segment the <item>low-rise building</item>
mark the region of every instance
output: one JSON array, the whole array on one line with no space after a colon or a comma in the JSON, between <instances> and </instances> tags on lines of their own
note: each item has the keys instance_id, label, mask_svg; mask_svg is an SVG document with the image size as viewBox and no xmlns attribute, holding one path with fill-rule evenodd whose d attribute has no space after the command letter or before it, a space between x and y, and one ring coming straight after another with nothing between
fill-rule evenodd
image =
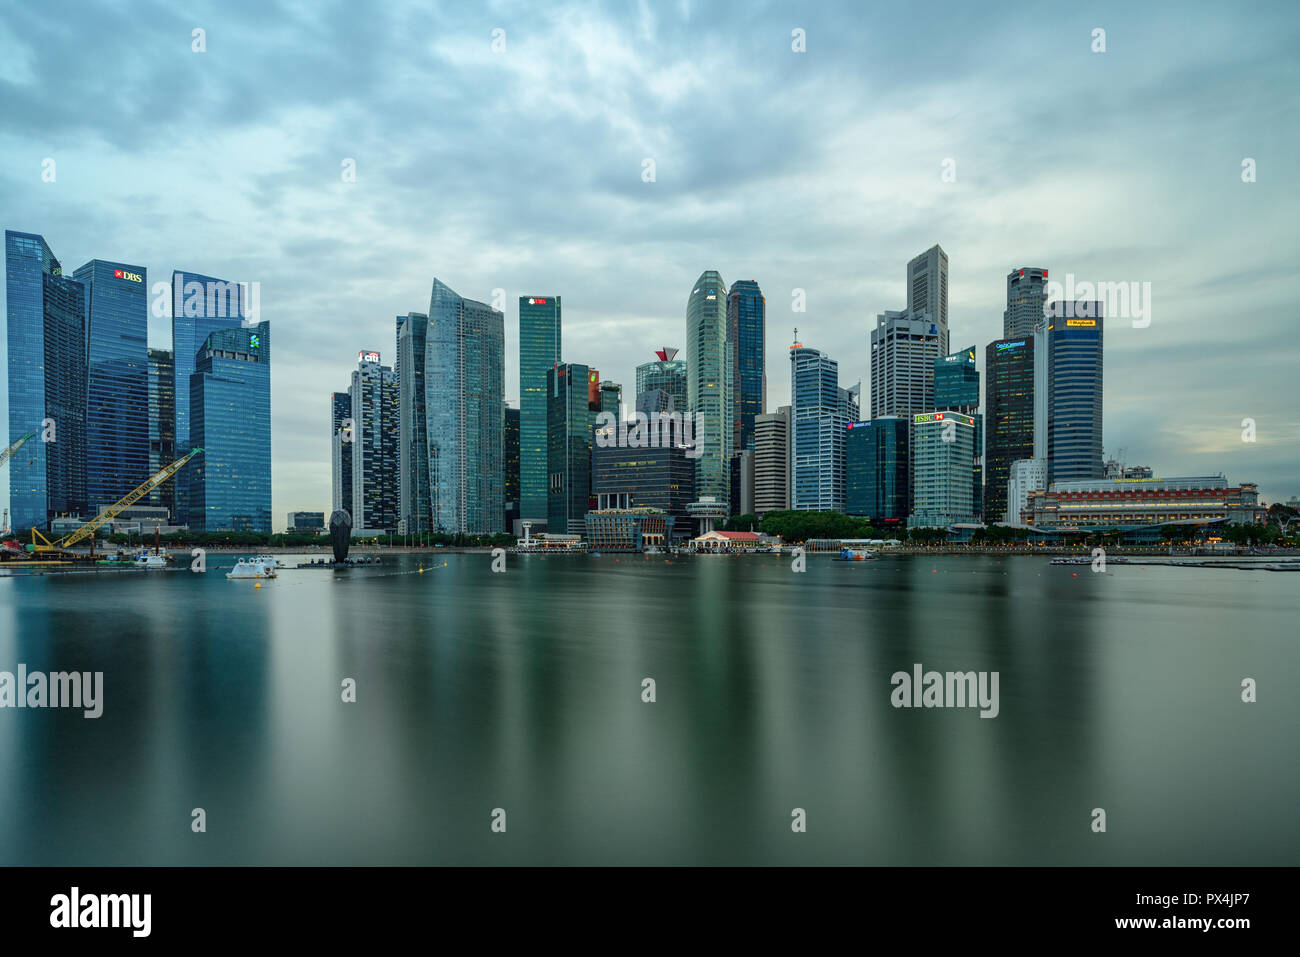
<instances>
[{"instance_id":1,"label":"low-rise building","mask_svg":"<svg viewBox=\"0 0 1300 957\"><path fill-rule=\"evenodd\" d=\"M1265 511L1259 504L1257 485L1247 482L1233 487L1221 476L1087 480L1051 484L1046 490L1030 492L1022 517L1022 524L1038 527L1098 529L1176 524L1236 524L1262 522Z\"/></svg>"},{"instance_id":2,"label":"low-rise building","mask_svg":"<svg viewBox=\"0 0 1300 957\"><path fill-rule=\"evenodd\" d=\"M592 551L638 552L651 547L664 547L672 541L674 516L657 509L601 509L587 512L585 517L587 542Z\"/></svg>"}]
</instances>

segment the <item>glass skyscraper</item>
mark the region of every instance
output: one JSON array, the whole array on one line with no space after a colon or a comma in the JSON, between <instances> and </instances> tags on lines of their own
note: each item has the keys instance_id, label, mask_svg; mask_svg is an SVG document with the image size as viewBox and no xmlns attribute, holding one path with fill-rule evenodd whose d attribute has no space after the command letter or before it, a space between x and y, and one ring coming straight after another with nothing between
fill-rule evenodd
<instances>
[{"instance_id":1,"label":"glass skyscraper","mask_svg":"<svg viewBox=\"0 0 1300 957\"><path fill-rule=\"evenodd\" d=\"M148 358L147 337L148 299L145 267L93 259L76 270L73 277L85 286L87 333L86 468L87 496L91 512L120 499L149 478Z\"/></svg>"},{"instance_id":2,"label":"glass skyscraper","mask_svg":"<svg viewBox=\"0 0 1300 957\"><path fill-rule=\"evenodd\" d=\"M227 328L210 333L197 353L195 370L190 376L190 441L205 451L185 468L195 470L190 483L190 527L198 530L271 532L270 326L264 322L255 326Z\"/></svg>"},{"instance_id":3,"label":"glass skyscraper","mask_svg":"<svg viewBox=\"0 0 1300 957\"><path fill-rule=\"evenodd\" d=\"M358 355L358 367L352 374L350 393L353 425L352 462L352 506L350 510L353 531L383 532L396 529L398 518L398 462L399 433L398 412L399 394L397 377L392 368L381 364L379 352L363 352Z\"/></svg>"},{"instance_id":4,"label":"glass skyscraper","mask_svg":"<svg viewBox=\"0 0 1300 957\"><path fill-rule=\"evenodd\" d=\"M331 510L346 510L350 516L354 506L352 488L352 452L354 443L351 439L356 430L345 432L345 423L351 423L351 394L347 391L331 393L331 444L332 490Z\"/></svg>"},{"instance_id":5,"label":"glass skyscraper","mask_svg":"<svg viewBox=\"0 0 1300 957\"><path fill-rule=\"evenodd\" d=\"M980 396L980 378L976 363L976 347L972 345L964 350L936 359L934 366L934 409L956 411L973 417L975 425L973 471L972 475L973 497L970 514L979 515L983 507L982 470L983 440L983 418L979 412Z\"/></svg>"},{"instance_id":6,"label":"glass skyscraper","mask_svg":"<svg viewBox=\"0 0 1300 957\"><path fill-rule=\"evenodd\" d=\"M429 318L427 314L413 312L396 318L397 380L400 395L398 405L399 420L398 473L398 517L409 535L430 531L431 526L428 439L427 429L425 364Z\"/></svg>"},{"instance_id":7,"label":"glass skyscraper","mask_svg":"<svg viewBox=\"0 0 1300 957\"><path fill-rule=\"evenodd\" d=\"M846 431L846 512L851 515L865 517L884 523L900 523L906 520L910 509L910 472L909 459L910 417L883 416L869 421L850 423Z\"/></svg>"},{"instance_id":8,"label":"glass skyscraper","mask_svg":"<svg viewBox=\"0 0 1300 957\"><path fill-rule=\"evenodd\" d=\"M548 512L548 449L546 376L561 359L561 298L557 296L521 296L519 300L520 378L520 518L543 522Z\"/></svg>"},{"instance_id":9,"label":"glass skyscraper","mask_svg":"<svg viewBox=\"0 0 1300 957\"><path fill-rule=\"evenodd\" d=\"M940 328L930 317L915 317L905 312L887 311L878 315L876 328L870 332L870 418L886 415L909 415L934 410L934 361L942 355Z\"/></svg>"},{"instance_id":10,"label":"glass skyscraper","mask_svg":"<svg viewBox=\"0 0 1300 957\"><path fill-rule=\"evenodd\" d=\"M639 404L641 395L651 392L660 391L675 398L674 410L685 413L689 406L689 388L686 361L674 358L679 350L669 347L664 347L656 351L657 360L641 364L636 367L636 397Z\"/></svg>"},{"instance_id":11,"label":"glass skyscraper","mask_svg":"<svg viewBox=\"0 0 1300 957\"><path fill-rule=\"evenodd\" d=\"M505 531L512 531L514 521L520 518L519 506L520 478L520 410L507 405L505 409L504 440L504 463Z\"/></svg>"},{"instance_id":12,"label":"glass skyscraper","mask_svg":"<svg viewBox=\"0 0 1300 957\"><path fill-rule=\"evenodd\" d=\"M548 446L548 498L547 531L556 534L581 534L585 532L585 516L591 505L592 455L596 414L600 411L599 373L584 364L559 363L547 373Z\"/></svg>"},{"instance_id":13,"label":"glass skyscraper","mask_svg":"<svg viewBox=\"0 0 1300 957\"><path fill-rule=\"evenodd\" d=\"M443 534L493 534L500 531L504 512L504 314L479 301L464 299L436 278L432 287L425 347L425 401L431 530Z\"/></svg>"},{"instance_id":14,"label":"glass skyscraper","mask_svg":"<svg viewBox=\"0 0 1300 957\"><path fill-rule=\"evenodd\" d=\"M694 437L699 454L696 460L696 493L701 498L712 497L725 509L729 501L730 461L733 452L734 420L732 409L732 362L727 336L726 287L718 271L707 270L699 277L688 299L687 316L688 411L694 417Z\"/></svg>"},{"instance_id":15,"label":"glass skyscraper","mask_svg":"<svg viewBox=\"0 0 1300 957\"><path fill-rule=\"evenodd\" d=\"M983 514L988 521L999 522L1006 511L1007 489L1012 462L1033 458L1035 443L1035 357L1038 340L1032 336L992 341L986 348L986 422Z\"/></svg>"},{"instance_id":16,"label":"glass skyscraper","mask_svg":"<svg viewBox=\"0 0 1300 957\"><path fill-rule=\"evenodd\" d=\"M195 446L190 440L190 378L196 367L196 355L212 332L240 327L247 314L244 288L239 283L175 269L172 274L172 345L175 385L175 448L179 458ZM197 471L188 466L174 478L175 522L188 524L188 486Z\"/></svg>"},{"instance_id":17,"label":"glass skyscraper","mask_svg":"<svg viewBox=\"0 0 1300 957\"><path fill-rule=\"evenodd\" d=\"M752 280L740 280L732 284L727 300L728 343L731 350L732 384L733 451L754 450L754 419L766 410L765 344L765 299L757 282Z\"/></svg>"},{"instance_id":18,"label":"glass skyscraper","mask_svg":"<svg viewBox=\"0 0 1300 957\"><path fill-rule=\"evenodd\" d=\"M153 475L175 460L175 385L173 353L166 350L148 349L149 373L149 471ZM166 507L175 521L174 478L168 480L148 493L148 505Z\"/></svg>"},{"instance_id":19,"label":"glass skyscraper","mask_svg":"<svg viewBox=\"0 0 1300 957\"><path fill-rule=\"evenodd\" d=\"M1050 483L1101 479L1104 475L1102 432L1103 339L1103 302L1053 302L1049 330L1050 346L1048 368L1049 390L1048 471Z\"/></svg>"},{"instance_id":20,"label":"glass skyscraper","mask_svg":"<svg viewBox=\"0 0 1300 957\"><path fill-rule=\"evenodd\" d=\"M61 265L40 235L5 231L6 263L9 434L4 446L30 433L34 435L7 464L10 492L10 520L12 529L47 528L49 519L63 513L83 514L87 508L85 461L86 371L85 289L81 283L63 276ZM42 441L50 433L55 441Z\"/></svg>"},{"instance_id":21,"label":"glass skyscraper","mask_svg":"<svg viewBox=\"0 0 1300 957\"><path fill-rule=\"evenodd\" d=\"M855 390L845 390L838 386L838 364L818 350L797 343L791 347L792 434L791 507L796 510L843 511L845 507L845 445L847 426L859 417Z\"/></svg>"}]
</instances>

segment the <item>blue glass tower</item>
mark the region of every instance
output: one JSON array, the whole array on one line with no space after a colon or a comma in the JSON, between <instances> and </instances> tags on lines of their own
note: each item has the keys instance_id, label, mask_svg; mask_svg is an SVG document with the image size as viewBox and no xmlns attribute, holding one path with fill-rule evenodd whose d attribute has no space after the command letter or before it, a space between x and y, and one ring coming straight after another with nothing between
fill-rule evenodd
<instances>
[{"instance_id":1,"label":"blue glass tower","mask_svg":"<svg viewBox=\"0 0 1300 957\"><path fill-rule=\"evenodd\" d=\"M190 527L208 532L221 530L271 532L270 328L267 322L256 326L228 328L211 333L197 353L195 371L189 376L190 436L193 446L205 449L187 468L195 470L190 485Z\"/></svg>"},{"instance_id":2,"label":"blue glass tower","mask_svg":"<svg viewBox=\"0 0 1300 957\"><path fill-rule=\"evenodd\" d=\"M1050 483L1100 479L1104 474L1102 446L1103 322L1103 302L1071 301L1051 303L1049 362L1048 473Z\"/></svg>"},{"instance_id":3,"label":"blue glass tower","mask_svg":"<svg viewBox=\"0 0 1300 957\"><path fill-rule=\"evenodd\" d=\"M74 278L85 286L87 343L86 474L88 503L92 512L127 495L149 477L149 369L147 339L148 297L145 267L94 259L75 270Z\"/></svg>"},{"instance_id":4,"label":"blue glass tower","mask_svg":"<svg viewBox=\"0 0 1300 957\"><path fill-rule=\"evenodd\" d=\"M175 386L174 439L177 457L183 455L196 444L190 442L190 377L195 370L196 355L211 333L225 329L238 328L249 311L244 288L240 283L219 279L196 273L177 270L172 273L172 330ZM188 484L196 471L187 466L174 479L175 522L182 524L188 523Z\"/></svg>"},{"instance_id":5,"label":"blue glass tower","mask_svg":"<svg viewBox=\"0 0 1300 957\"><path fill-rule=\"evenodd\" d=\"M732 376L733 452L754 448L754 419L766 411L765 340L765 299L757 282L751 279L733 282L727 299L728 345L731 350Z\"/></svg>"},{"instance_id":6,"label":"blue glass tower","mask_svg":"<svg viewBox=\"0 0 1300 957\"><path fill-rule=\"evenodd\" d=\"M61 266L41 235L5 231L6 265L9 424L8 444L30 433L36 433L8 463L11 525L14 529L45 528L50 518L61 513L83 513L86 509L85 439L86 387L85 319L85 290L81 283L63 276Z\"/></svg>"},{"instance_id":7,"label":"blue glass tower","mask_svg":"<svg viewBox=\"0 0 1300 957\"><path fill-rule=\"evenodd\" d=\"M910 495L910 471L908 450L910 433L910 418L901 416L882 416L870 421L849 424L846 439L846 512L851 515L866 517L886 523L902 523L908 516Z\"/></svg>"},{"instance_id":8,"label":"blue glass tower","mask_svg":"<svg viewBox=\"0 0 1300 957\"><path fill-rule=\"evenodd\" d=\"M818 350L797 343L790 347L792 407L791 505L794 510L843 511L845 507L845 445L847 426L858 417L858 405L855 392L838 386L838 364Z\"/></svg>"},{"instance_id":9,"label":"blue glass tower","mask_svg":"<svg viewBox=\"0 0 1300 957\"><path fill-rule=\"evenodd\" d=\"M548 512L548 490L547 374L561 359L561 298L557 296L521 296L519 300L520 354L520 518L544 522Z\"/></svg>"},{"instance_id":10,"label":"blue glass tower","mask_svg":"<svg viewBox=\"0 0 1300 957\"><path fill-rule=\"evenodd\" d=\"M427 423L425 409L425 387L426 336L430 323L427 314L411 312L404 316L396 316L397 378L399 392L398 411L398 490L397 516L408 534L419 534L430 530L429 483L427 444Z\"/></svg>"}]
</instances>

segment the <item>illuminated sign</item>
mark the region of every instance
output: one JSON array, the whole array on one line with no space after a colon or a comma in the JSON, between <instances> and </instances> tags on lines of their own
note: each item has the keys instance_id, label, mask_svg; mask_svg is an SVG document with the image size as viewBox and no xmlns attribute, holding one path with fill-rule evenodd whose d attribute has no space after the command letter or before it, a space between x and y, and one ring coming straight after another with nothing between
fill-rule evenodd
<instances>
[{"instance_id":1,"label":"illuminated sign","mask_svg":"<svg viewBox=\"0 0 1300 957\"><path fill-rule=\"evenodd\" d=\"M1021 347L1025 345L1025 340L1019 340L1021 341L1009 342L1002 342L997 344L997 351L1000 351L1017 348Z\"/></svg>"},{"instance_id":2,"label":"illuminated sign","mask_svg":"<svg viewBox=\"0 0 1300 957\"><path fill-rule=\"evenodd\" d=\"M141 275L136 273L125 271L121 269L114 269L114 277L127 280L138 283L142 283L143 279Z\"/></svg>"},{"instance_id":3,"label":"illuminated sign","mask_svg":"<svg viewBox=\"0 0 1300 957\"><path fill-rule=\"evenodd\" d=\"M249 340L249 344L251 349L258 349L260 346L260 337L257 335L252 335Z\"/></svg>"},{"instance_id":4,"label":"illuminated sign","mask_svg":"<svg viewBox=\"0 0 1300 957\"><path fill-rule=\"evenodd\" d=\"M1096 327L1096 320L1092 319L1066 319L1066 327Z\"/></svg>"},{"instance_id":5,"label":"illuminated sign","mask_svg":"<svg viewBox=\"0 0 1300 957\"><path fill-rule=\"evenodd\" d=\"M934 421L941 421L945 418L944 413L932 413L918 414L914 415L914 424L917 424Z\"/></svg>"},{"instance_id":6,"label":"illuminated sign","mask_svg":"<svg viewBox=\"0 0 1300 957\"><path fill-rule=\"evenodd\" d=\"M374 352L360 351L357 356L358 361L369 363L380 363L380 353Z\"/></svg>"},{"instance_id":7,"label":"illuminated sign","mask_svg":"<svg viewBox=\"0 0 1300 957\"><path fill-rule=\"evenodd\" d=\"M547 304L548 300L544 298L529 298L527 302L531 305L536 304Z\"/></svg>"}]
</instances>

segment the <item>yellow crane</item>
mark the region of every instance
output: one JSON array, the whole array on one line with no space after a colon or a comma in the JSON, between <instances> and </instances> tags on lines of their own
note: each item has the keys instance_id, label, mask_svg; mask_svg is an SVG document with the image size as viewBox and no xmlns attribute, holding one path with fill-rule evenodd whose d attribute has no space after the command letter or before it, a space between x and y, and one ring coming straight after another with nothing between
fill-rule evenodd
<instances>
[{"instance_id":1,"label":"yellow crane","mask_svg":"<svg viewBox=\"0 0 1300 957\"><path fill-rule=\"evenodd\" d=\"M186 455L160 470L147 481L60 540L52 542L33 527L32 532L32 551L38 553L61 552L92 536L101 527L109 522L125 509L134 504L151 491L175 475L193 458L203 452L203 448L195 448Z\"/></svg>"},{"instance_id":2,"label":"yellow crane","mask_svg":"<svg viewBox=\"0 0 1300 957\"><path fill-rule=\"evenodd\" d=\"M33 432L29 432L0 452L0 467L7 463L14 453L25 443L36 434Z\"/></svg>"}]
</instances>

